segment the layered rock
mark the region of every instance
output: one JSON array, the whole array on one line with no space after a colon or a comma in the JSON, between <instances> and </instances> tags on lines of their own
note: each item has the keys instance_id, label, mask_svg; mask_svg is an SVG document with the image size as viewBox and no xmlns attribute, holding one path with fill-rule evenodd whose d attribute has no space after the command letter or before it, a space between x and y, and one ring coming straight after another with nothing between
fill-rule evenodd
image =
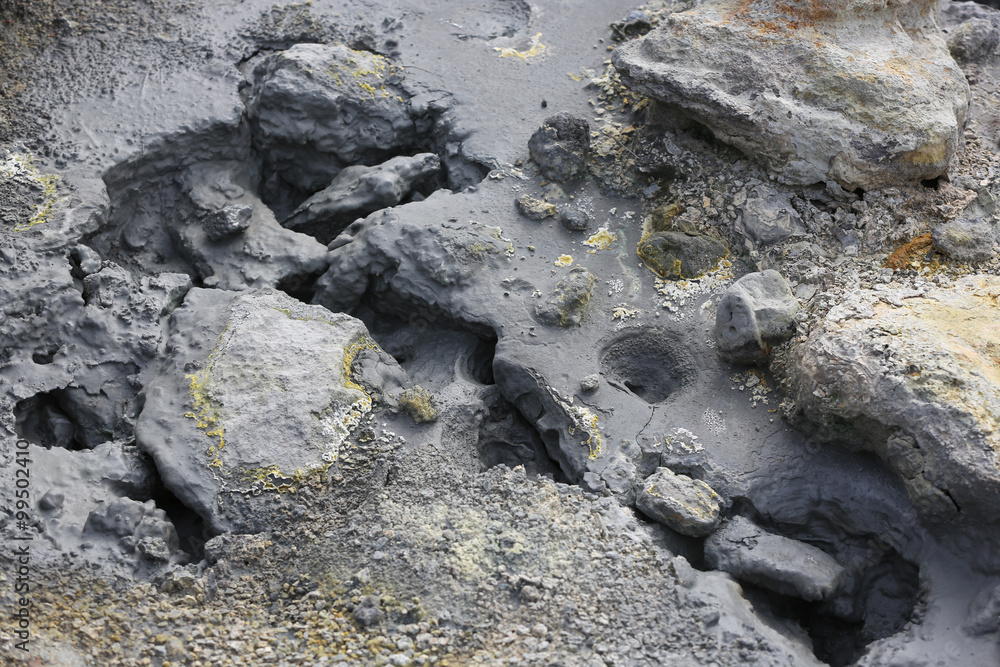
<instances>
[{"instance_id":1,"label":"layered rock","mask_svg":"<svg viewBox=\"0 0 1000 667\"><path fill-rule=\"evenodd\" d=\"M832 179L849 189L875 187L936 177L945 172L960 142L970 99L969 87L944 42L931 0L885 2L832 0L806 5L787 5L771 0L716 0L686 12L668 15L656 30L617 49L612 60L627 85L662 102L680 107L722 139L763 163L774 175L787 182L800 185Z\"/></svg>"}]
</instances>

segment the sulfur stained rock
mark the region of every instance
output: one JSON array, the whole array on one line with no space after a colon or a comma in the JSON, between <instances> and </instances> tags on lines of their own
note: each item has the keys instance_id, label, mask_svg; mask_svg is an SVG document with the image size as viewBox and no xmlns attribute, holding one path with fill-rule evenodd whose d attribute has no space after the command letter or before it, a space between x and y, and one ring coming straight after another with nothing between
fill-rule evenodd
<instances>
[{"instance_id":1,"label":"sulfur stained rock","mask_svg":"<svg viewBox=\"0 0 1000 667\"><path fill-rule=\"evenodd\" d=\"M528 195L523 195L516 200L518 211L527 218L531 220L539 221L556 215L557 207L552 204Z\"/></svg>"},{"instance_id":2,"label":"sulfur stained rock","mask_svg":"<svg viewBox=\"0 0 1000 667\"><path fill-rule=\"evenodd\" d=\"M642 513L676 531L682 534L694 537L702 537L713 532L719 524L722 501L718 494L703 481L693 479L685 475L676 474L667 468L659 468L643 482L636 496L636 506Z\"/></svg>"},{"instance_id":3,"label":"sulfur stained rock","mask_svg":"<svg viewBox=\"0 0 1000 667\"><path fill-rule=\"evenodd\" d=\"M536 316L542 323L554 326L567 327L579 326L587 310L595 280L593 274L581 267L577 267L570 270L566 276L559 281L551 297L543 303L537 305L535 310Z\"/></svg>"},{"instance_id":4,"label":"sulfur stained rock","mask_svg":"<svg viewBox=\"0 0 1000 667\"><path fill-rule=\"evenodd\" d=\"M944 173L960 143L970 100L969 85L945 45L932 0L903 0L896 2L829 0L808 4L784 4L775 0L714 0L689 11L666 15L660 26L646 36L618 47L612 59L625 84L659 101L678 106L724 141L760 161L772 174L787 183L804 184L833 180L850 190L873 188L937 177Z\"/></svg>"},{"instance_id":5,"label":"sulfur stained rock","mask_svg":"<svg viewBox=\"0 0 1000 667\"><path fill-rule=\"evenodd\" d=\"M259 493L294 489L312 474L325 470L338 457L340 446L372 408L372 396L364 390L382 378L387 384L399 373L366 372L364 389L356 380L352 362L362 351L378 349L361 321L347 315L304 304L280 292L270 290L235 292L195 289L173 316L168 348L173 351L150 376L145 393L145 406L136 428L138 446L152 456L167 488L196 511L216 530L260 531L270 519ZM384 364L398 367L390 357Z\"/></svg>"},{"instance_id":6,"label":"sulfur stained rock","mask_svg":"<svg viewBox=\"0 0 1000 667\"><path fill-rule=\"evenodd\" d=\"M981 530L986 525L995 525L1000 505L1000 465L996 462L1000 444L1000 374L997 351L1000 347L1000 313L996 306L1000 293L1000 279L995 276L970 276L958 280L952 288L932 288L921 294L899 290L880 292L859 291L858 300L867 297L868 306L851 312L842 307L835 308L791 353L788 381L791 397L806 418L818 425L822 436L879 454L902 481L923 520L958 532L955 542L985 558L991 544L978 538L967 544L960 541L963 529Z\"/></svg>"},{"instance_id":7,"label":"sulfur stained rock","mask_svg":"<svg viewBox=\"0 0 1000 667\"><path fill-rule=\"evenodd\" d=\"M662 278L676 279L687 279L699 277L715 268L721 260L729 254L726 247L721 241L705 235L689 232L662 231L651 234L641 241L638 248L638 255L649 268Z\"/></svg>"}]
</instances>

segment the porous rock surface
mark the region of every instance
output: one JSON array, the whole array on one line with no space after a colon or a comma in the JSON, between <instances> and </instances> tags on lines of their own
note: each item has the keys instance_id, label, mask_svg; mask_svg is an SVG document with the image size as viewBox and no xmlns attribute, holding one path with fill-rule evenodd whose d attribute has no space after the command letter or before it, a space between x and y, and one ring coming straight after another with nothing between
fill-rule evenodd
<instances>
[{"instance_id":1,"label":"porous rock surface","mask_svg":"<svg viewBox=\"0 0 1000 667\"><path fill-rule=\"evenodd\" d=\"M917 0L885 3L832 0L801 7L768 0L722 0L702 4L691 10L666 16L662 24L644 37L617 48L612 59L626 85L661 102L677 106L710 129L716 137L741 149L786 183L804 184L832 180L849 189L877 187L936 177L946 172L960 141L970 100L969 85L948 51L930 0Z\"/></svg>"},{"instance_id":2,"label":"porous rock surface","mask_svg":"<svg viewBox=\"0 0 1000 667\"><path fill-rule=\"evenodd\" d=\"M859 284L902 305L932 284L948 295L958 275L1000 271L996 257L970 265L931 252L931 232L996 184L990 129L1000 125L992 88L999 79L987 43L961 64L978 98L949 180L852 193L835 184L790 188L669 109L635 96L604 61L609 40L628 40L687 4L652 3L639 12L622 0L585 3L413 0L290 3L64 3L15 0L0 7L0 78L18 83L0 96L0 111L37 104L0 122L0 537L32 540L32 636L28 655L0 632L0 655L16 664L145 664L580 665L837 665L996 664L994 524L958 518L964 536L918 512L910 495L928 468L914 436L900 430L885 440L892 466L867 453L825 446L798 421L767 368L735 368L718 356L713 324L726 289L743 274L779 270L800 303L792 345L802 344ZM707 567L701 540L639 515L643 482L659 467L709 484L725 513L752 516L774 536L820 548L844 568L842 583L824 600L807 604ZM442 167L395 202L348 224L330 245L277 224L342 173L362 173L431 153ZM532 165L529 138L554 108L565 109L592 129L584 177L556 184ZM640 265L635 253L646 234L670 231L720 240L731 254L694 277L667 281ZM326 403L362 407L372 405L348 432L323 430ZM996 17L970 3L944 3L947 26ZM539 311L561 299L583 317L564 326L540 323ZM526 220L513 204L527 196L573 218ZM16 608L14 561L0 552L0 600ZM925 250L895 268L881 267L885 256L918 234ZM338 348L349 331L366 331L373 344ZM782 370L790 344L773 346L771 370ZM259 104L286 74L290 95ZM27 466L33 482L28 500L15 496ZM24 146L6 143L11 126L23 134Z\"/></svg>"},{"instance_id":3,"label":"porous rock surface","mask_svg":"<svg viewBox=\"0 0 1000 667\"><path fill-rule=\"evenodd\" d=\"M327 186L343 168L356 163L374 164L383 161L397 146L413 144L417 135L401 73L394 63L380 54L354 50L342 45L318 44L298 44L285 51L267 56L254 65L246 103L256 148L263 153L267 166L287 183L299 189L315 192Z\"/></svg>"}]
</instances>

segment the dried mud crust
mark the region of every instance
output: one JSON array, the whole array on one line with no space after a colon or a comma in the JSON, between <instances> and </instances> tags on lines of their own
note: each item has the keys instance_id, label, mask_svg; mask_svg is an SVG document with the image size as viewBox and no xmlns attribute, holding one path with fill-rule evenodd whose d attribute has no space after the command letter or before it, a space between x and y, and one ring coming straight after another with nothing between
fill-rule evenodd
<instances>
[{"instance_id":1,"label":"dried mud crust","mask_svg":"<svg viewBox=\"0 0 1000 667\"><path fill-rule=\"evenodd\" d=\"M0 142L25 141L31 149L45 147L46 156L54 148L42 139L49 127L51 105L107 91L138 63L145 63L146 67L166 70L205 55L204 47L195 48L201 39L182 28L180 22L173 19L178 13L195 13L196 3L179 0L158 0L154 2L134 2L130 0L11 0L0 5Z\"/></svg>"}]
</instances>

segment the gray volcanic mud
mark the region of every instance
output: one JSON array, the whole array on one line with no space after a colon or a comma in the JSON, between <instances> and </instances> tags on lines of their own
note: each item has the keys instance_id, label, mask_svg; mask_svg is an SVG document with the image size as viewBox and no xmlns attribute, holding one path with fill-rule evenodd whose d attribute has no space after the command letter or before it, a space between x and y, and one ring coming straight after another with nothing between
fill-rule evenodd
<instances>
[{"instance_id":1,"label":"gray volcanic mud","mask_svg":"<svg viewBox=\"0 0 1000 667\"><path fill-rule=\"evenodd\" d=\"M10 3L2 7L5 62L0 154L0 591L4 604L0 649L7 664L108 665L996 665L1000 660L1000 278L996 128L1000 125L1000 12L974 3L855 5L799 12L772 3L486 2Z\"/></svg>"}]
</instances>

